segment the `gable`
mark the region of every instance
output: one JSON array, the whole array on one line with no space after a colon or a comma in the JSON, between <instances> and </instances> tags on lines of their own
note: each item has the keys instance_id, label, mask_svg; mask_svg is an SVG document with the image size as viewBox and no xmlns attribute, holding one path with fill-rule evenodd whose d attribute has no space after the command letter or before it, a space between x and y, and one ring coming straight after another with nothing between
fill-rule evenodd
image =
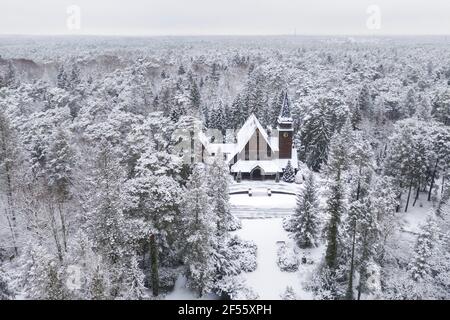
<instances>
[{"instance_id":1,"label":"gable","mask_svg":"<svg viewBox=\"0 0 450 320\"><path fill-rule=\"evenodd\" d=\"M247 120L237 134L237 142L235 151L231 157L232 158L237 154L241 152L245 147L255 133L258 128L261 136L265 141L270 148L271 148L272 152L278 151L276 146L273 142L273 139L270 139L266 131L262 126L254 114L252 114Z\"/></svg>"}]
</instances>

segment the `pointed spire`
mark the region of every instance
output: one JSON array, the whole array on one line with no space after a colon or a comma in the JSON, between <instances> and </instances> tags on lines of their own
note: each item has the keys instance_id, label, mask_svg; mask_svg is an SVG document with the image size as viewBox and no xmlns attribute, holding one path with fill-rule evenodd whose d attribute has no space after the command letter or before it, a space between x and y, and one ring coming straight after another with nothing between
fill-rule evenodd
<instances>
[{"instance_id":1,"label":"pointed spire","mask_svg":"<svg viewBox=\"0 0 450 320\"><path fill-rule=\"evenodd\" d=\"M283 101L283 103L280 112L279 118L279 122L293 121L292 120L290 108L290 105L288 95L286 90L286 92Z\"/></svg>"}]
</instances>

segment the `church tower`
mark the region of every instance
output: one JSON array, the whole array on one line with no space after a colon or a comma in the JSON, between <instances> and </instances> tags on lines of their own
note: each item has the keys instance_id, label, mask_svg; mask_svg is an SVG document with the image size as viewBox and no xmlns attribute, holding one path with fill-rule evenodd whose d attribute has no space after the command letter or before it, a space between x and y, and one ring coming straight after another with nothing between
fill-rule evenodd
<instances>
[{"instance_id":1,"label":"church tower","mask_svg":"<svg viewBox=\"0 0 450 320\"><path fill-rule=\"evenodd\" d=\"M292 155L293 131L293 120L291 116L289 101L288 96L286 91L281 109L280 114L277 121L278 123L277 130L278 128L279 142L279 159L291 159Z\"/></svg>"}]
</instances>

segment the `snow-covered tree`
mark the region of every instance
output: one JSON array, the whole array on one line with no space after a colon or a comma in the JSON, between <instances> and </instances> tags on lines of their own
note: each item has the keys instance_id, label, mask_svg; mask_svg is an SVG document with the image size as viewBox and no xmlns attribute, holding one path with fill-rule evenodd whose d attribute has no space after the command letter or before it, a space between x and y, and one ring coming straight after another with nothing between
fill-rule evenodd
<instances>
[{"instance_id":1,"label":"snow-covered tree","mask_svg":"<svg viewBox=\"0 0 450 320\"><path fill-rule=\"evenodd\" d=\"M0 198L4 204L3 208L6 218L11 239L11 247L13 248L16 255L18 254L18 226L17 222L18 216L15 197L17 197L17 183L19 178L18 171L19 173L18 167L20 164L20 160L18 144L19 143L18 138L13 129L7 116L0 109L0 177L1 185L0 189L1 193Z\"/></svg>"},{"instance_id":2,"label":"snow-covered tree","mask_svg":"<svg viewBox=\"0 0 450 320\"><path fill-rule=\"evenodd\" d=\"M320 223L318 215L318 201L317 190L314 179L313 173L310 173L305 182L304 190L297 195L297 205L291 222L292 230L295 239L300 248L308 248L316 246L318 241Z\"/></svg>"},{"instance_id":3,"label":"snow-covered tree","mask_svg":"<svg viewBox=\"0 0 450 320\"><path fill-rule=\"evenodd\" d=\"M27 298L41 300L59 300L66 299L69 297L66 285L65 284L65 276L64 269L61 265L59 260L45 249L43 246L35 243L29 243L25 249L21 259L21 268L19 278L19 280L26 294Z\"/></svg>"},{"instance_id":4,"label":"snow-covered tree","mask_svg":"<svg viewBox=\"0 0 450 320\"><path fill-rule=\"evenodd\" d=\"M430 265L430 260L435 253L435 248L437 245L438 238L436 222L432 216L429 216L426 223L423 227L417 239L414 251L414 259L410 266L410 270L411 276L415 281L418 281L432 275L432 269Z\"/></svg>"},{"instance_id":5,"label":"snow-covered tree","mask_svg":"<svg viewBox=\"0 0 450 320\"><path fill-rule=\"evenodd\" d=\"M312 108L311 113L301 128L301 136L302 154L304 155L304 159L307 165L312 169L316 171L320 169L321 165L327 160L329 144L332 135L331 122L331 116L325 100L319 100L319 102Z\"/></svg>"},{"instance_id":6,"label":"snow-covered tree","mask_svg":"<svg viewBox=\"0 0 450 320\"><path fill-rule=\"evenodd\" d=\"M3 300L8 300L13 298L12 293L10 290L8 282L9 279L8 278L4 271L0 268L0 301Z\"/></svg>"},{"instance_id":7,"label":"snow-covered tree","mask_svg":"<svg viewBox=\"0 0 450 320\"><path fill-rule=\"evenodd\" d=\"M441 122L445 125L450 125L450 89L447 89L446 91L439 95L435 102L433 104L431 113L436 120Z\"/></svg>"},{"instance_id":8,"label":"snow-covered tree","mask_svg":"<svg viewBox=\"0 0 450 320\"><path fill-rule=\"evenodd\" d=\"M295 181L295 171L289 159L283 172L283 176L282 177L283 181L290 183L296 182Z\"/></svg>"},{"instance_id":9,"label":"snow-covered tree","mask_svg":"<svg viewBox=\"0 0 450 320\"><path fill-rule=\"evenodd\" d=\"M233 231L240 227L240 222L231 214L230 209L231 211L229 200L229 171L227 166L223 160L223 155L219 152L215 157L208 169L208 191L211 201L212 209L217 218L217 230L220 235L229 231Z\"/></svg>"},{"instance_id":10,"label":"snow-covered tree","mask_svg":"<svg viewBox=\"0 0 450 320\"><path fill-rule=\"evenodd\" d=\"M325 264L331 271L338 267L338 254L340 238L340 234L339 230L341 222L342 217L345 211L344 198L344 193L341 180L334 180L330 186L329 191L329 196L327 200L327 204L325 212L329 217L329 219L326 225L326 236L327 244L325 258Z\"/></svg>"},{"instance_id":11,"label":"snow-covered tree","mask_svg":"<svg viewBox=\"0 0 450 320\"><path fill-rule=\"evenodd\" d=\"M183 258L186 268L186 274L189 286L201 295L212 289L215 273L215 269L213 257L216 245L215 240L215 236L217 228L217 218L213 213L209 200L204 166L200 164L194 166L192 173L186 186L186 194L183 200L181 212L182 216L182 222L184 226L183 233L184 233L183 242L184 247L183 254Z\"/></svg>"}]
</instances>

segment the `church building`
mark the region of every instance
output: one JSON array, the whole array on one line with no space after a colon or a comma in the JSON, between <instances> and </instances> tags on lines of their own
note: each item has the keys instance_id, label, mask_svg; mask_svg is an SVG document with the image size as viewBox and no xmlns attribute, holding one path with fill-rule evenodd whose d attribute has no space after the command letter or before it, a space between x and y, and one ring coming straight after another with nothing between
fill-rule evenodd
<instances>
[{"instance_id":1,"label":"church building","mask_svg":"<svg viewBox=\"0 0 450 320\"><path fill-rule=\"evenodd\" d=\"M220 152L222 153L226 162L230 166L230 171L235 177L239 174L245 179L260 180L270 178L274 179L278 173L281 177L289 161L296 172L298 168L298 160L297 151L294 147L293 142L293 120L291 116L289 101L286 93L277 122L277 129L264 129L256 116L252 114L236 134L234 143L209 143L208 139L202 138L202 155L206 152L209 156L214 156Z\"/></svg>"}]
</instances>

